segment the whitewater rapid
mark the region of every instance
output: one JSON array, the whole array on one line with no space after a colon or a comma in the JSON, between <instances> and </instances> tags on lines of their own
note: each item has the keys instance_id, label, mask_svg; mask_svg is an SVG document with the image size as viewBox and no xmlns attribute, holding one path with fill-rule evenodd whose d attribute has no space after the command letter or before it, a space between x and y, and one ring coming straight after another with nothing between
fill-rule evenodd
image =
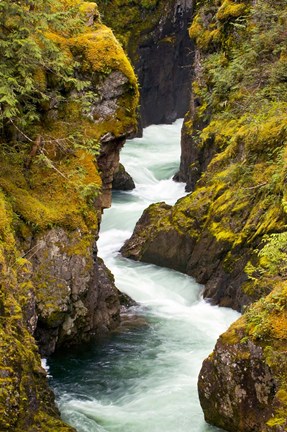
<instances>
[{"instance_id":1,"label":"whitewater rapid","mask_svg":"<svg viewBox=\"0 0 287 432\"><path fill-rule=\"evenodd\" d=\"M145 208L153 202L164 201L171 205L184 194L184 184L172 182L172 177L178 168L180 149L180 131L183 120L178 120L172 125L150 126L144 130L144 136L127 142L121 154L121 160L137 185L135 191L114 193L112 208L105 211L98 243L99 253L115 277L117 287L139 303L132 311L140 317L134 325L124 328L102 343L94 344L78 352L60 356L49 362L51 381L63 419L76 428L78 432L209 432L219 430L204 423L197 395L197 377L203 360L212 350L217 338L239 315L228 309L211 306L201 298L202 287L191 278L175 271L125 259L118 252L125 240L130 237L136 222Z\"/></svg>"}]
</instances>

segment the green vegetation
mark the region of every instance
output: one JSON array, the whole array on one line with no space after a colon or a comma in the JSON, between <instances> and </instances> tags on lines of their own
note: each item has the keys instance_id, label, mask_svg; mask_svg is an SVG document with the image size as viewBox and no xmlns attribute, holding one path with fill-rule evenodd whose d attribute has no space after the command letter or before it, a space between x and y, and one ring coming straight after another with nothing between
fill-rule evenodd
<instances>
[{"instance_id":1,"label":"green vegetation","mask_svg":"<svg viewBox=\"0 0 287 432\"><path fill-rule=\"evenodd\" d=\"M286 394L287 390L287 366L286 359L287 325L286 256L287 248L286 210L287 92L287 65L286 44L287 6L284 0L272 1L266 0L250 1L198 1L196 15L190 28L190 36L195 40L200 53L197 76L192 86L197 107L192 116L188 118L188 131L198 149L211 149L214 154L206 171L198 182L194 193L177 204L174 211L183 214L191 207L189 216L199 228L196 232L209 231L219 242L228 242L229 253L224 258L225 269L229 272L238 256L245 254L250 258L244 270L249 278L242 288L251 299L259 299L244 314L220 339L223 346L236 345L233 352L239 356L251 352L247 342L251 341L263 349L263 360L270 366L277 390L273 403L273 416L267 421L266 430L285 430L287 414Z\"/></svg>"},{"instance_id":2,"label":"green vegetation","mask_svg":"<svg viewBox=\"0 0 287 432\"><path fill-rule=\"evenodd\" d=\"M194 193L178 203L174 210L174 222L181 226L182 215L186 214L195 223L188 222L189 226L197 226L196 230L190 231L190 235L197 236L206 229L219 241L229 242L231 251L246 245L252 253L252 258L246 269L252 280L244 287L250 295L258 290L259 295L263 294L263 284L269 292L275 275L283 276L286 241L286 195L285 180L286 174L287 110L287 95L286 88L287 76L286 35L287 15L286 2L279 0L271 3L267 0L237 2L225 1L198 1L197 11L190 29L190 35L196 42L201 54L196 77L193 83L193 90L197 108L186 118L186 128L188 135L192 136L196 147L214 153L208 168L198 183Z\"/></svg>"},{"instance_id":3,"label":"green vegetation","mask_svg":"<svg viewBox=\"0 0 287 432\"><path fill-rule=\"evenodd\" d=\"M161 17L170 6L173 6L173 1L169 0L142 0L137 2L130 0L114 0L110 1L104 0L98 0L97 2L103 22L113 29L116 35L131 58L134 63L137 59L137 50L139 43L139 39L143 44L145 39L148 39L150 33L158 23Z\"/></svg>"},{"instance_id":4,"label":"green vegetation","mask_svg":"<svg viewBox=\"0 0 287 432\"><path fill-rule=\"evenodd\" d=\"M3 136L17 133L13 129L19 127L23 133L27 132L35 122L40 119L40 108L54 96L56 105L63 98L60 89L56 90L56 83L63 88L74 85L80 88L83 84L73 76L76 63L70 59L67 52L63 52L60 47L49 38L50 31L68 35L83 26L83 18L77 13L75 5L69 10L63 10L62 5L58 0L42 1L27 1L12 2L4 0L0 5L1 50L0 71L1 77L0 100L1 107L0 116Z\"/></svg>"},{"instance_id":5,"label":"green vegetation","mask_svg":"<svg viewBox=\"0 0 287 432\"><path fill-rule=\"evenodd\" d=\"M51 228L63 228L70 243L61 245L62 253L68 256L81 256L89 269L92 264L92 248L97 234L101 208L100 197L102 182L96 159L100 151L101 138L108 133L113 139L122 138L135 128L138 97L137 82L131 66L122 48L110 29L101 24L96 4L79 0L16 1L1 0L0 5L0 126L0 353L0 431L73 431L59 419L52 394L48 388L44 371L40 368L40 358L33 336L38 316L43 315L52 326L61 318L62 308L57 308L63 296L71 294L61 292L60 283L53 281L49 270L52 263L41 263L38 273L29 260L33 255L33 242L46 235ZM101 109L101 103L110 96L104 94L105 86L112 82L114 75L120 81L114 85L123 90L118 97L111 96L114 108L112 113L106 114Z\"/></svg>"}]
</instances>

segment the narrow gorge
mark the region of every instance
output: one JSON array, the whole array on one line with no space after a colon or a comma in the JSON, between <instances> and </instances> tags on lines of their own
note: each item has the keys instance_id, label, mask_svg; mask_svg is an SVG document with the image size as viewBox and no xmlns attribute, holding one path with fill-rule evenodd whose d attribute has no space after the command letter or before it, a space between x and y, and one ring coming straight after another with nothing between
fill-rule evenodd
<instances>
[{"instance_id":1,"label":"narrow gorge","mask_svg":"<svg viewBox=\"0 0 287 432\"><path fill-rule=\"evenodd\" d=\"M0 377L0 431L155 432L214 432L219 429L231 432L283 432L287 430L287 316L286 275L287 249L286 210L287 61L286 42L287 11L286 0L144 0L140 1L22 0L16 2L0 1L1 50L0 65Z\"/></svg>"}]
</instances>

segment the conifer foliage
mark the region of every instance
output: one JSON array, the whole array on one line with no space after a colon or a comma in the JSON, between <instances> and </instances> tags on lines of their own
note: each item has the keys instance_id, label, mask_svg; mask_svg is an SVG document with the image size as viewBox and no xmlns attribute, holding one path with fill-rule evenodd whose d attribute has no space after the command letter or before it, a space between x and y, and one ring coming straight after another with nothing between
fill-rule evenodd
<instances>
[{"instance_id":1,"label":"conifer foliage","mask_svg":"<svg viewBox=\"0 0 287 432\"><path fill-rule=\"evenodd\" d=\"M49 36L50 32L57 32L64 36L70 36L81 19L74 7L63 8L63 5L56 0L20 0L16 1L6 0L0 0L0 123L0 136L10 142L17 133L17 140L25 139L25 135L31 133L31 126L39 120L42 111L48 108L52 99L54 106L63 98L63 89L72 84L77 84L74 74L75 63L68 56Z\"/></svg>"}]
</instances>

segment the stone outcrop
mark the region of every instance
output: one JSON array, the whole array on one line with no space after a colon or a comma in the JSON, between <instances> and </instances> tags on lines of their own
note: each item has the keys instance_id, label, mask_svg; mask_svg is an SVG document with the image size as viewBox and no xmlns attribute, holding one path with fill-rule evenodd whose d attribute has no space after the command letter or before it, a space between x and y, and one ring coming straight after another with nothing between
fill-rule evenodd
<instances>
[{"instance_id":1,"label":"stone outcrop","mask_svg":"<svg viewBox=\"0 0 287 432\"><path fill-rule=\"evenodd\" d=\"M56 33L53 29L46 36L66 53L66 62L75 60L75 74L79 87L73 88L73 79L68 85L51 80L48 67L36 72L41 78L41 86L54 85L58 93L64 92L58 100L47 100L40 108L40 118L31 130L31 138L16 130L12 136L20 141L6 143L1 134L0 179L0 376L1 381L0 410L0 431L73 431L62 422L54 402L54 397L47 384L45 372L41 367L39 352L46 354L105 335L119 324L121 295L115 287L113 277L97 254L96 241L98 234L102 210L110 205L113 174L118 168L120 151L127 137L135 130L137 123L136 112L138 101L137 81L132 68L122 48L110 29L100 23L96 3L75 2L80 15L75 17L77 24L82 23L74 35L64 31ZM87 94L85 104L81 106L82 86ZM63 11L68 5L63 1Z\"/></svg>"},{"instance_id":2,"label":"stone outcrop","mask_svg":"<svg viewBox=\"0 0 287 432\"><path fill-rule=\"evenodd\" d=\"M286 283L280 283L269 296L254 305L224 334L219 338L214 351L204 362L199 377L198 385L200 401L207 421L230 432L272 431L281 432L285 431L287 423L286 408L286 369Z\"/></svg>"},{"instance_id":3,"label":"stone outcrop","mask_svg":"<svg viewBox=\"0 0 287 432\"><path fill-rule=\"evenodd\" d=\"M146 210L137 224L132 236L124 245L121 250L123 256L171 268L195 277L198 282L205 285L204 296L210 299L212 303L233 308L239 310L256 299L256 294L242 292L242 285L248 281L244 269L252 253L246 248L242 247L230 252L230 242L224 238L218 238L212 233L206 232L199 213L192 217L194 207L198 205L198 201L192 201L189 197L181 199L173 208L163 203L152 205ZM202 213L206 210L202 207Z\"/></svg>"},{"instance_id":4,"label":"stone outcrop","mask_svg":"<svg viewBox=\"0 0 287 432\"><path fill-rule=\"evenodd\" d=\"M222 346L219 340L216 346L214 357L211 362L207 359L204 363L199 378L199 391L201 404L205 414L206 422L213 423L216 418L216 425L230 431L246 431L263 430L266 421L270 418L272 410L272 404L276 391L276 385L274 381L272 372L264 360L262 348L257 346L250 342L240 345L233 345L227 349L225 345ZM220 399L220 403L214 401Z\"/></svg>"},{"instance_id":5,"label":"stone outcrop","mask_svg":"<svg viewBox=\"0 0 287 432\"><path fill-rule=\"evenodd\" d=\"M141 90L140 110L141 126L145 127L151 124L170 123L176 119L184 116L188 108L190 93L190 66L193 60L193 45L188 35L188 27L190 22L194 2L190 0L155 0L131 3L124 0L107 2L100 0L98 4L104 22L112 28L123 44L134 66L138 77Z\"/></svg>"},{"instance_id":6,"label":"stone outcrop","mask_svg":"<svg viewBox=\"0 0 287 432\"><path fill-rule=\"evenodd\" d=\"M42 355L47 356L63 346L78 345L97 336L103 336L118 325L120 321L120 302L118 293L112 276L102 261L97 256L96 245L89 244L88 240L83 237L80 231L74 231L69 233L61 228L55 228L39 236L30 247L31 252L27 256L33 266L32 281L36 290L36 299L37 303L35 319L37 323L35 330L35 336ZM86 242L86 250L81 254L75 252L81 242Z\"/></svg>"},{"instance_id":7,"label":"stone outcrop","mask_svg":"<svg viewBox=\"0 0 287 432\"><path fill-rule=\"evenodd\" d=\"M125 167L121 164L119 164L119 166L118 170L114 173L112 187L115 190L129 191L134 189L135 188L135 184L131 176L126 172Z\"/></svg>"}]
</instances>

